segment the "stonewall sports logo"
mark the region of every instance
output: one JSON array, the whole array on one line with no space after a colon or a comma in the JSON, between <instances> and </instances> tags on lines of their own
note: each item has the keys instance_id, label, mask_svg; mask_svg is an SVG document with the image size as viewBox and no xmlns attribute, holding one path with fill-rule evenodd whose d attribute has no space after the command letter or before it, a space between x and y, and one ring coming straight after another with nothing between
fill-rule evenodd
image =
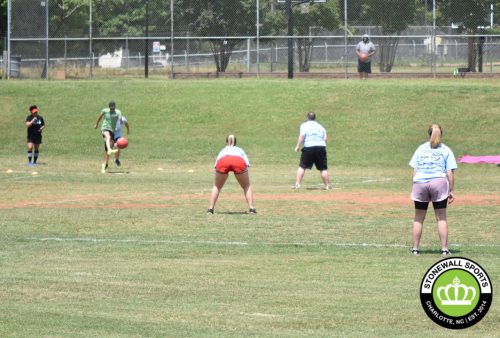
<instances>
[{"instance_id":1,"label":"stonewall sports logo","mask_svg":"<svg viewBox=\"0 0 500 338\"><path fill-rule=\"evenodd\" d=\"M455 257L442 260L435 264L428 270L423 279L420 290L420 295L422 306L429 317L436 323L444 327L452 329L463 329L474 325L480 321L486 314L492 302L492 287L491 282L487 274L480 265L468 259L460 257Z\"/></svg>"}]
</instances>

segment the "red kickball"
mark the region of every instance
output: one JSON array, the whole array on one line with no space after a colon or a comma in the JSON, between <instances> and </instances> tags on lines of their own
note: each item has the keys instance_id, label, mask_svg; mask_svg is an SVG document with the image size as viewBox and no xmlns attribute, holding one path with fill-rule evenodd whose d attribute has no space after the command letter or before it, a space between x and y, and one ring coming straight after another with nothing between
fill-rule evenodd
<instances>
[{"instance_id":1,"label":"red kickball","mask_svg":"<svg viewBox=\"0 0 500 338\"><path fill-rule=\"evenodd\" d=\"M121 149L123 149L127 147L128 145L128 140L124 137L120 137L116 142L117 147Z\"/></svg>"},{"instance_id":2,"label":"red kickball","mask_svg":"<svg viewBox=\"0 0 500 338\"><path fill-rule=\"evenodd\" d=\"M359 58L360 58L361 61L366 62L370 59L369 58L367 54L363 53L361 53Z\"/></svg>"}]
</instances>

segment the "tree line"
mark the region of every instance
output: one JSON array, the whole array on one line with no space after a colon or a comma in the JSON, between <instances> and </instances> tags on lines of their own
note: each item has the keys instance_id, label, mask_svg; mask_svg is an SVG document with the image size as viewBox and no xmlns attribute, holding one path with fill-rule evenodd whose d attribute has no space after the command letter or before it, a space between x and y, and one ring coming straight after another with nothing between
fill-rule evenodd
<instances>
[{"instance_id":1,"label":"tree line","mask_svg":"<svg viewBox=\"0 0 500 338\"><path fill-rule=\"evenodd\" d=\"M379 67L381 72L390 72L393 66L399 40L398 36L410 26L417 23L422 24L422 17L430 25L432 21L432 0L347 0L348 27L344 27L344 0L327 0L327 3L312 3L306 12L301 6L293 6L294 35L309 37L295 39L300 71L305 72L309 71L314 40L318 34L340 29L347 29L349 34L364 33L354 31L353 26L364 25L377 26L386 38L378 39L379 51ZM175 34L184 36L188 33L192 36L209 37L228 36L232 37L245 36L254 36L256 29L256 0L174 0L174 10ZM150 7L149 26L151 34L170 34L170 0L92 0L92 30L94 35L105 36L143 36L145 32L145 15L146 5ZM489 24L491 4L500 10L500 0L436 0L437 24L447 26L454 22L458 27L458 32L470 35L480 35ZM50 7L50 37L73 35L89 36L89 0L48 0ZM284 5L276 0L260 0L259 14L261 19L260 34L265 35L287 35L287 21ZM217 71L224 72L228 66L232 52L243 41L239 39L209 39L208 42L213 55ZM30 6L40 6L40 1L24 0L11 0L17 7L27 9L16 14L13 30L28 30L34 19L29 10ZM478 63L478 56L481 40L476 36L470 36L468 40L468 66L471 71L475 71ZM4 19L7 0L0 0L0 9ZM3 18L0 30L5 29L5 22Z\"/></svg>"}]
</instances>

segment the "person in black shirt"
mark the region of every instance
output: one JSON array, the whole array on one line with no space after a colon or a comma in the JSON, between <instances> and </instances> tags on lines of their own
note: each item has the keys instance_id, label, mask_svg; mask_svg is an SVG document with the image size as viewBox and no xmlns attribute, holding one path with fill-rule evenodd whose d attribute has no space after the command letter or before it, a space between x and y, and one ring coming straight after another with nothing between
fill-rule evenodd
<instances>
[{"instance_id":1,"label":"person in black shirt","mask_svg":"<svg viewBox=\"0 0 500 338\"><path fill-rule=\"evenodd\" d=\"M32 105L29 109L30 113L26 118L27 136L27 140L28 150L27 154L28 158L28 165L31 166L36 164L39 154L39 148L42 143L42 132L45 127L45 123L43 117L38 114L38 109L36 105Z\"/></svg>"}]
</instances>

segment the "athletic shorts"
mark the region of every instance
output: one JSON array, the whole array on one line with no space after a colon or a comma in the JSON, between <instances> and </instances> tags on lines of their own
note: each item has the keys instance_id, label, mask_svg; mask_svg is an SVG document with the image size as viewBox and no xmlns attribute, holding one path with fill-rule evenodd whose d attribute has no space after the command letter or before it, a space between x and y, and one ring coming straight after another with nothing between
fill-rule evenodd
<instances>
[{"instance_id":1,"label":"athletic shorts","mask_svg":"<svg viewBox=\"0 0 500 338\"><path fill-rule=\"evenodd\" d=\"M448 179L445 177L435 179L429 182L421 183L413 183L412 191L411 195L411 199L415 201L415 206L419 205L419 209L423 208L422 203L428 204L428 202L433 202L434 207L443 208L443 203L440 204L438 203L447 200L449 193L449 186ZM444 207L446 207L447 203L444 203Z\"/></svg>"},{"instance_id":2,"label":"athletic shorts","mask_svg":"<svg viewBox=\"0 0 500 338\"><path fill-rule=\"evenodd\" d=\"M304 169L312 169L313 163L318 171L328 170L327 160L327 156L326 147L320 146L314 147L306 147L302 148L302 152L299 166Z\"/></svg>"},{"instance_id":3,"label":"athletic shorts","mask_svg":"<svg viewBox=\"0 0 500 338\"><path fill-rule=\"evenodd\" d=\"M248 167L244 159L238 156L233 156L229 155L221 158L217 161L216 166L216 171L222 174L226 174L229 172L234 172L235 174L239 174L243 173L247 171Z\"/></svg>"},{"instance_id":4,"label":"athletic shorts","mask_svg":"<svg viewBox=\"0 0 500 338\"><path fill-rule=\"evenodd\" d=\"M366 73L371 73L371 62L364 62L358 59L358 72L361 73L361 72Z\"/></svg>"},{"instance_id":5,"label":"athletic shorts","mask_svg":"<svg viewBox=\"0 0 500 338\"><path fill-rule=\"evenodd\" d=\"M29 143L38 144L42 144L42 136L41 134L37 134L35 135L28 135L27 138L27 142Z\"/></svg>"}]
</instances>

